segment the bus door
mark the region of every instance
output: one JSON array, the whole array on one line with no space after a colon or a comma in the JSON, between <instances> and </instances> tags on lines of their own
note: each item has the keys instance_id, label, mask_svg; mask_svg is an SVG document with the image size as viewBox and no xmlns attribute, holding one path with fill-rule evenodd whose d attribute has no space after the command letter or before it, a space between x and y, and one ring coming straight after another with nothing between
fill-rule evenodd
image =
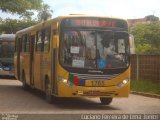
<instances>
[{"instance_id":1,"label":"bus door","mask_svg":"<svg viewBox=\"0 0 160 120\"><path fill-rule=\"evenodd\" d=\"M34 86L34 73L33 75L34 71L34 49L35 39L35 35L31 35L30 48L30 84L33 88Z\"/></svg>"},{"instance_id":2,"label":"bus door","mask_svg":"<svg viewBox=\"0 0 160 120\"><path fill-rule=\"evenodd\" d=\"M16 68L15 73L18 79L20 79L20 58L21 44L21 38L17 38L16 41L16 47L17 45L16 50L16 57L17 55L16 62L16 67L15 70Z\"/></svg>"}]
</instances>

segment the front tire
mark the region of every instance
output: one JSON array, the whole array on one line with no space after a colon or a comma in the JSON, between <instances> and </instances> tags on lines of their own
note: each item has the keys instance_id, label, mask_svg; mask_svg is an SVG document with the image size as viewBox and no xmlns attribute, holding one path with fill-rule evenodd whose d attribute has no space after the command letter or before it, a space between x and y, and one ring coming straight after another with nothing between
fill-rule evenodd
<instances>
[{"instance_id":1,"label":"front tire","mask_svg":"<svg viewBox=\"0 0 160 120\"><path fill-rule=\"evenodd\" d=\"M103 104L104 105L108 105L112 102L113 98L105 98L101 97L100 100L102 105Z\"/></svg>"}]
</instances>

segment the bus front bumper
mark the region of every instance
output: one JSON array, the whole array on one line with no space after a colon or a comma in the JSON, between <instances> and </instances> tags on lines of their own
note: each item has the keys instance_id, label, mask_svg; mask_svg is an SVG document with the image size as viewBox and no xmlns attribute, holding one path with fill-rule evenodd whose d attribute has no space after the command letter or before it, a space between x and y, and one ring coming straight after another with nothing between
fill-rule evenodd
<instances>
[{"instance_id":1,"label":"bus front bumper","mask_svg":"<svg viewBox=\"0 0 160 120\"><path fill-rule=\"evenodd\" d=\"M68 86L62 82L59 82L58 85L58 95L56 96L61 97L128 97L130 90L130 81L128 81L125 85L120 87L121 86L116 86L100 87L94 87L78 86Z\"/></svg>"}]
</instances>

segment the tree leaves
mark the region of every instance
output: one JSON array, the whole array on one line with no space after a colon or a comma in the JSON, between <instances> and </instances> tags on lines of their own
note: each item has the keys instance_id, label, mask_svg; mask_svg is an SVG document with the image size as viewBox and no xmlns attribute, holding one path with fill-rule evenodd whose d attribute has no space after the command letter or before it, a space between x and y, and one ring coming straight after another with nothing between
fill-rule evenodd
<instances>
[{"instance_id":1,"label":"tree leaves","mask_svg":"<svg viewBox=\"0 0 160 120\"><path fill-rule=\"evenodd\" d=\"M38 22L34 20L22 20L10 19L6 19L4 22L3 20L1 25L0 23L0 33L2 33L2 32L7 34L14 33L14 34L18 31L22 29L26 28L33 25L37 24Z\"/></svg>"},{"instance_id":2,"label":"tree leaves","mask_svg":"<svg viewBox=\"0 0 160 120\"><path fill-rule=\"evenodd\" d=\"M31 15L34 13L30 10L37 10L41 9L42 5L42 0L0 0L0 10L2 10L2 12L6 12L14 14L25 15Z\"/></svg>"},{"instance_id":3,"label":"tree leaves","mask_svg":"<svg viewBox=\"0 0 160 120\"><path fill-rule=\"evenodd\" d=\"M156 22L152 22L143 24L138 24L133 27L131 31L131 32L134 36L135 37L136 53L141 54L160 54L160 21L154 21Z\"/></svg>"},{"instance_id":4,"label":"tree leaves","mask_svg":"<svg viewBox=\"0 0 160 120\"><path fill-rule=\"evenodd\" d=\"M36 10L41 8L41 6L42 0L1 0L0 3L0 9L5 12L8 12L20 14L24 13L26 10Z\"/></svg>"},{"instance_id":5,"label":"tree leaves","mask_svg":"<svg viewBox=\"0 0 160 120\"><path fill-rule=\"evenodd\" d=\"M40 21L44 21L52 17L52 14L50 14L54 12L51 10L50 11L50 6L46 4L43 4L42 7L37 16L38 16L38 20Z\"/></svg>"},{"instance_id":6,"label":"tree leaves","mask_svg":"<svg viewBox=\"0 0 160 120\"><path fill-rule=\"evenodd\" d=\"M19 14L21 19L22 18L24 19L20 20L12 19L7 19L3 20L0 16L0 33L6 33L10 34L11 33L15 33L20 30L36 24L41 21L48 20L46 19L51 18L52 15L50 14L54 11L50 10L50 6L46 4L44 4L42 0L0 0L0 9L1 11L13 14ZM31 16L34 14L33 10L37 10L39 12L38 15L38 20L32 20Z\"/></svg>"}]
</instances>

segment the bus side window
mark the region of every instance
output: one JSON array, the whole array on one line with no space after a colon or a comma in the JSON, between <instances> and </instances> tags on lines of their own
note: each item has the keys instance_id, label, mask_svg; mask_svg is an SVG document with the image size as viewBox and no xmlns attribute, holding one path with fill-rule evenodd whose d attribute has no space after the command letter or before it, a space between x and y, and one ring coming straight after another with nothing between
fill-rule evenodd
<instances>
[{"instance_id":1,"label":"bus side window","mask_svg":"<svg viewBox=\"0 0 160 120\"><path fill-rule=\"evenodd\" d=\"M30 35L28 34L24 35L26 36L26 52L29 52L30 50Z\"/></svg>"},{"instance_id":2,"label":"bus side window","mask_svg":"<svg viewBox=\"0 0 160 120\"><path fill-rule=\"evenodd\" d=\"M41 50L43 53L44 49L44 45L45 33L45 29L41 30L41 35L42 41Z\"/></svg>"},{"instance_id":3,"label":"bus side window","mask_svg":"<svg viewBox=\"0 0 160 120\"><path fill-rule=\"evenodd\" d=\"M38 31L36 37L36 51L40 51L41 53L42 49L42 38L41 31Z\"/></svg>"},{"instance_id":4,"label":"bus side window","mask_svg":"<svg viewBox=\"0 0 160 120\"><path fill-rule=\"evenodd\" d=\"M19 43L17 43L17 52L18 50L18 46L19 48L19 52L22 52L22 37L18 38L18 40Z\"/></svg>"},{"instance_id":5,"label":"bus side window","mask_svg":"<svg viewBox=\"0 0 160 120\"><path fill-rule=\"evenodd\" d=\"M44 42L44 51L47 52L49 51L50 39L50 32L51 32L50 28L46 28L48 29L45 29L45 33Z\"/></svg>"},{"instance_id":6,"label":"bus side window","mask_svg":"<svg viewBox=\"0 0 160 120\"><path fill-rule=\"evenodd\" d=\"M18 37L16 37L15 42L15 51L13 52L17 52L17 49Z\"/></svg>"},{"instance_id":7,"label":"bus side window","mask_svg":"<svg viewBox=\"0 0 160 120\"><path fill-rule=\"evenodd\" d=\"M22 38L22 52L25 52L26 50L26 42L25 35L23 35Z\"/></svg>"},{"instance_id":8,"label":"bus side window","mask_svg":"<svg viewBox=\"0 0 160 120\"><path fill-rule=\"evenodd\" d=\"M131 54L135 54L135 46L134 41L135 43L134 37L131 33L129 36L129 39L130 51Z\"/></svg>"}]
</instances>

